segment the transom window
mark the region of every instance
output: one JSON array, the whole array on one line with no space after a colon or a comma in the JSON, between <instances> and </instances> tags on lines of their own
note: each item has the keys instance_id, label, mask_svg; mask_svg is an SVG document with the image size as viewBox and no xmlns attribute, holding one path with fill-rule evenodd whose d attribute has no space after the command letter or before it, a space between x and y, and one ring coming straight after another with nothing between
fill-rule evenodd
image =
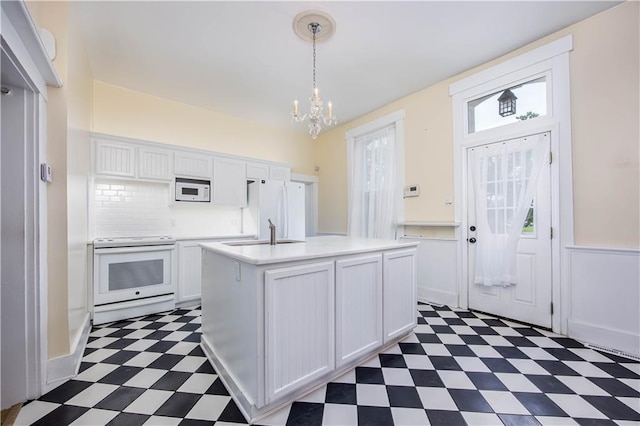
<instances>
[{"instance_id":1,"label":"transom window","mask_svg":"<svg viewBox=\"0 0 640 426\"><path fill-rule=\"evenodd\" d=\"M536 118L547 115L548 111L547 104L547 77L543 75L534 79L519 84L475 99L467 103L468 113L468 133L473 133L517 122ZM507 98L514 96L515 108L513 113L506 115L500 113L500 97Z\"/></svg>"}]
</instances>

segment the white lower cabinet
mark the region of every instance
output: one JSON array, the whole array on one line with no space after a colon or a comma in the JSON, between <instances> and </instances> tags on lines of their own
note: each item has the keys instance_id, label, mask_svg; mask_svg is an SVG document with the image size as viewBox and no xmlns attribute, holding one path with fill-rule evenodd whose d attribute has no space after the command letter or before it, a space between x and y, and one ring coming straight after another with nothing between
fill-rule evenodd
<instances>
[{"instance_id":1,"label":"white lower cabinet","mask_svg":"<svg viewBox=\"0 0 640 426\"><path fill-rule=\"evenodd\" d=\"M265 310L266 398L267 403L304 386L334 369L334 262L317 263L269 270L265 272Z\"/></svg>"},{"instance_id":2,"label":"white lower cabinet","mask_svg":"<svg viewBox=\"0 0 640 426\"><path fill-rule=\"evenodd\" d=\"M199 244L208 241L182 241L178 243L178 280L177 303L186 302L201 299L201 264L201 249Z\"/></svg>"},{"instance_id":3,"label":"white lower cabinet","mask_svg":"<svg viewBox=\"0 0 640 426\"><path fill-rule=\"evenodd\" d=\"M383 344L382 315L382 254L374 254L336 261L336 363L339 367Z\"/></svg>"},{"instance_id":4,"label":"white lower cabinet","mask_svg":"<svg viewBox=\"0 0 640 426\"><path fill-rule=\"evenodd\" d=\"M408 249L389 252L383 254L383 316L384 344L412 329L417 324L416 301L416 284L417 280L416 255L416 249Z\"/></svg>"}]
</instances>

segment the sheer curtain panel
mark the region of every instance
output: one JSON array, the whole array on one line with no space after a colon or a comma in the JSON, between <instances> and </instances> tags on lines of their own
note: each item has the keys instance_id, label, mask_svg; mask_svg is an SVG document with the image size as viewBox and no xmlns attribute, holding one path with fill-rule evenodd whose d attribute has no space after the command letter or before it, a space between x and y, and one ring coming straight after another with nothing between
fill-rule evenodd
<instances>
[{"instance_id":1,"label":"sheer curtain panel","mask_svg":"<svg viewBox=\"0 0 640 426\"><path fill-rule=\"evenodd\" d=\"M397 219L399 200L398 184L399 184L397 163L399 159L399 155L395 138L395 123L379 130L348 140L348 147L348 199L349 212L348 219L348 234L355 237L378 238L394 238L394 223Z\"/></svg>"},{"instance_id":2,"label":"sheer curtain panel","mask_svg":"<svg viewBox=\"0 0 640 426\"><path fill-rule=\"evenodd\" d=\"M469 159L475 202L475 213L477 232L475 271L474 283L489 286L497 285L504 286L516 284L517 278L516 260L518 243L527 214L534 198L540 173L548 152L547 145L544 141L544 134L540 134L503 142L473 148L469 150Z\"/></svg>"}]
</instances>

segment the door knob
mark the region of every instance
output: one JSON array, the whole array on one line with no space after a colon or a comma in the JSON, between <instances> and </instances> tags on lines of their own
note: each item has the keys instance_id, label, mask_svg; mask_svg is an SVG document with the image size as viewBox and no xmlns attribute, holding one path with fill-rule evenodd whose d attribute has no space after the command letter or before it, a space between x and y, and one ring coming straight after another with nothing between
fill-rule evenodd
<instances>
[{"instance_id":1,"label":"door knob","mask_svg":"<svg viewBox=\"0 0 640 426\"><path fill-rule=\"evenodd\" d=\"M476 227L472 225L469 229L471 230L469 231L476 231Z\"/></svg>"},{"instance_id":2,"label":"door knob","mask_svg":"<svg viewBox=\"0 0 640 426\"><path fill-rule=\"evenodd\" d=\"M476 243L476 239L475 237L471 237L468 241L473 244Z\"/></svg>"}]
</instances>

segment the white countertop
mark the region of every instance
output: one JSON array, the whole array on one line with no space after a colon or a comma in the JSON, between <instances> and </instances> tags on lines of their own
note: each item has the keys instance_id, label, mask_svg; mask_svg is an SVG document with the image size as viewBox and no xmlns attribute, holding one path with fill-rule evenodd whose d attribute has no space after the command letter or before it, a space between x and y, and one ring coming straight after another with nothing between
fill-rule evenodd
<instances>
[{"instance_id":1,"label":"white countertop","mask_svg":"<svg viewBox=\"0 0 640 426\"><path fill-rule=\"evenodd\" d=\"M393 249L415 247L420 243L416 241L400 241L389 239L377 239L355 238L339 236L308 237L305 242L275 245L263 244L231 246L223 243L203 243L199 245L203 248L247 263L259 265L309 259L347 255Z\"/></svg>"},{"instance_id":2,"label":"white countertop","mask_svg":"<svg viewBox=\"0 0 640 426\"><path fill-rule=\"evenodd\" d=\"M231 234L227 235L203 236L173 236L177 241L181 241L204 240L218 240L222 239L226 240L245 239L247 238L252 239L256 238L256 234Z\"/></svg>"}]
</instances>

